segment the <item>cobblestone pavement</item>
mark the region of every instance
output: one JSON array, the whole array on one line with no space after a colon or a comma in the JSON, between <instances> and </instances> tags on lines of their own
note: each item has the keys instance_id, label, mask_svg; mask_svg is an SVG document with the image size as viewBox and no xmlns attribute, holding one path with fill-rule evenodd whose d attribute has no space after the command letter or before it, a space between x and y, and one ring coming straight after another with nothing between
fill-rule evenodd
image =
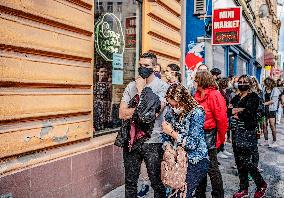
<instances>
[{"instance_id":1,"label":"cobblestone pavement","mask_svg":"<svg viewBox=\"0 0 284 198\"><path fill-rule=\"evenodd\" d=\"M277 135L279 147L275 148L270 148L262 146L259 146L260 160L260 167L264 170L262 174L269 185L269 187L266 198L284 198L284 120L283 118L281 124L277 126ZM234 159L235 158L231 157L227 159L219 159L220 164L220 169L222 173L224 183L225 195L226 198L231 198L234 192L238 190L239 180L237 174L237 170L232 168L234 164ZM112 191L108 194L102 198L124 198L124 186L120 186ZM255 188L254 182L250 182L250 197L253 197L254 192ZM208 180L207 198L211 198L210 192L211 187L210 184L210 180ZM143 198L153 198L153 190L151 188L150 192ZM232 149L230 144L226 144L226 150L232 153ZM141 178L139 180L140 184L146 176L142 174ZM263 141L263 136L259 142L262 143ZM271 132L269 137L271 141ZM149 184L149 180L145 182Z\"/></svg>"}]
</instances>

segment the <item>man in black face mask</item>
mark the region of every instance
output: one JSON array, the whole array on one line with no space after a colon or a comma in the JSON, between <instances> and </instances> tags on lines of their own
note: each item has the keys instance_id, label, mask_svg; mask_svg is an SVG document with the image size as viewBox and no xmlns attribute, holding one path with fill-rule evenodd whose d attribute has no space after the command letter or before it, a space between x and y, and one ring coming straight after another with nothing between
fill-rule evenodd
<instances>
[{"instance_id":1,"label":"man in black face mask","mask_svg":"<svg viewBox=\"0 0 284 198\"><path fill-rule=\"evenodd\" d=\"M250 76L246 75L239 76L238 85L238 89L241 92L232 99L229 112L232 118L231 127L233 133L232 137L232 144L236 163L238 170L240 182L240 190L233 195L234 198L245 197L249 197L249 186L248 173L251 175L257 187L254 197L264 197L267 189L267 184L260 173L256 163L252 161L253 156L257 154L258 156L257 135L256 129L258 125L257 120L258 116L257 115L260 102L260 97L254 92L249 91L252 87L252 80Z\"/></svg>"},{"instance_id":2,"label":"man in black face mask","mask_svg":"<svg viewBox=\"0 0 284 198\"><path fill-rule=\"evenodd\" d=\"M150 138L136 149L131 151L124 147L123 153L125 170L125 198L137 198L137 184L140 172L141 164L143 160L146 165L149 178L151 182L151 185L154 190L154 198L165 198L165 189L163 184L161 180L161 172L160 168L161 162L163 156L162 141L161 137L163 133L161 125L163 121L163 112L165 104L165 95L168 88L168 85L160 79L155 76L154 72L154 68L157 63L157 58L155 54L151 53L145 53L140 56L138 72L139 76L136 80L128 84L124 92L121 102L119 111L119 115L121 119L126 120L132 118L135 108L129 108L128 105L131 99L135 97L140 96L142 92L145 87L150 87L154 93L158 96L161 102L161 110L160 114L156 118L153 130Z\"/></svg>"}]
</instances>

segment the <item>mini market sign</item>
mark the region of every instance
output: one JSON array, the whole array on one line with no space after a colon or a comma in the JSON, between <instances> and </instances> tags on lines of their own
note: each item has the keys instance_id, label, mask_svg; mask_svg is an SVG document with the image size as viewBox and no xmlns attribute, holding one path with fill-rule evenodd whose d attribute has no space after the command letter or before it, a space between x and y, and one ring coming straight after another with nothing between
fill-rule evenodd
<instances>
[{"instance_id":1,"label":"mini market sign","mask_svg":"<svg viewBox=\"0 0 284 198\"><path fill-rule=\"evenodd\" d=\"M241 17L241 9L240 7L237 7L233 8L227 8L217 9L213 11L212 34L212 45L236 45L240 44L240 37Z\"/></svg>"}]
</instances>

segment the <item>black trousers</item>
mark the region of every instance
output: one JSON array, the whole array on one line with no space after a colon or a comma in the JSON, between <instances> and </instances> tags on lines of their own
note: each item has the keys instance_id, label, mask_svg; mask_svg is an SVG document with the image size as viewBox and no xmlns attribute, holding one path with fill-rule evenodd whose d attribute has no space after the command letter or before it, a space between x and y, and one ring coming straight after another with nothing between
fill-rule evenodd
<instances>
[{"instance_id":1,"label":"black trousers","mask_svg":"<svg viewBox=\"0 0 284 198\"><path fill-rule=\"evenodd\" d=\"M208 153L209 155L209 161L210 159L209 165L208 174L210 178L212 187L212 193L211 191L212 198L224 198L224 193L222 177L221 173L219 169L217 158L217 150L215 149L210 149ZM196 198L206 198L206 194L207 180L207 175L200 183L198 187L196 188L195 195Z\"/></svg>"},{"instance_id":2,"label":"black trousers","mask_svg":"<svg viewBox=\"0 0 284 198\"><path fill-rule=\"evenodd\" d=\"M264 181L264 180L259 171L258 168L256 161L253 158L253 157L256 153L256 149L242 149L234 148L235 159L238 170L240 183L240 190L247 190L249 187L248 173L250 174L254 181L258 189L259 188L260 188Z\"/></svg>"},{"instance_id":3,"label":"black trousers","mask_svg":"<svg viewBox=\"0 0 284 198\"><path fill-rule=\"evenodd\" d=\"M149 179L150 179L151 185L154 190L154 198L165 198L165 188L161 180L161 162L163 157L163 153L162 144L154 144L156 143L150 144L144 143L136 149L130 152L126 149L124 149L123 156L124 160L125 172L125 198L137 198L137 185L139 177L142 161L144 160L146 166Z\"/></svg>"},{"instance_id":4,"label":"black trousers","mask_svg":"<svg viewBox=\"0 0 284 198\"><path fill-rule=\"evenodd\" d=\"M259 161L259 154L258 147L256 147L253 149L253 153L251 159L252 159L252 163L257 167L258 167Z\"/></svg>"}]
</instances>

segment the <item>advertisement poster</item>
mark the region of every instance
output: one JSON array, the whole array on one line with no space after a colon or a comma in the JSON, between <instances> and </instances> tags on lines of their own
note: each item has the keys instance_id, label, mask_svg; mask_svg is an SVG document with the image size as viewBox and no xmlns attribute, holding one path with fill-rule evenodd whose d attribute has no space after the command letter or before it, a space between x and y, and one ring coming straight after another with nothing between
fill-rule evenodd
<instances>
[{"instance_id":1,"label":"advertisement poster","mask_svg":"<svg viewBox=\"0 0 284 198\"><path fill-rule=\"evenodd\" d=\"M237 7L233 8L228 8L216 9L213 11L212 32L212 45L236 45L240 44L240 40L241 14L241 9L240 7Z\"/></svg>"},{"instance_id":2,"label":"advertisement poster","mask_svg":"<svg viewBox=\"0 0 284 198\"><path fill-rule=\"evenodd\" d=\"M121 54L113 53L113 60L112 65L113 69L123 69L123 55Z\"/></svg>"},{"instance_id":3,"label":"advertisement poster","mask_svg":"<svg viewBox=\"0 0 284 198\"><path fill-rule=\"evenodd\" d=\"M115 85L123 85L123 70L112 70L112 84Z\"/></svg>"},{"instance_id":4,"label":"advertisement poster","mask_svg":"<svg viewBox=\"0 0 284 198\"><path fill-rule=\"evenodd\" d=\"M136 17L127 17L125 21L125 48L132 49L136 49Z\"/></svg>"}]
</instances>

